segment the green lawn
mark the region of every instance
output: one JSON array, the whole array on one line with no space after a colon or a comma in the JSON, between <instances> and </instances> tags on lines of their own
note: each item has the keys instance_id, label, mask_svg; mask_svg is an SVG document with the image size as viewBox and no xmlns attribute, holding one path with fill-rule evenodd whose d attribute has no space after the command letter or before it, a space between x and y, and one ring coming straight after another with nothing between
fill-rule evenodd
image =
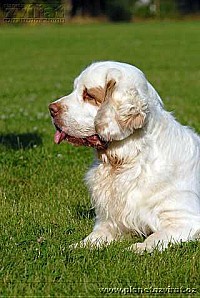
<instances>
[{"instance_id":1,"label":"green lawn","mask_svg":"<svg viewBox=\"0 0 200 298\"><path fill-rule=\"evenodd\" d=\"M50 102L71 91L73 79L87 65L96 60L117 60L134 64L143 70L150 81L156 88L165 102L166 108L174 112L178 120L193 127L200 133L200 103L199 92L200 70L200 26L197 22L177 23L164 22L156 23L84 25L12 27L0 27L0 102L1 106L0 121L0 216L1 220L0 263L0 295L17 297L22 296L73 296L77 297L126 295L118 290L107 290L101 288L127 288L132 287L132 295L139 295L140 291L133 288L148 288L147 292L155 288L162 288L171 293L177 289L176 297L188 296L192 290L196 296L200 295L199 279L200 269L200 244L196 242L172 247L162 253L156 252L151 255L137 255L123 249L138 239L130 239L101 250L90 251L85 249L69 251L69 245L81 239L91 231L94 217L87 190L83 183L84 173L93 161L93 150L86 148L76 148L66 144L54 145L53 140L54 131L47 108Z\"/></svg>"}]
</instances>

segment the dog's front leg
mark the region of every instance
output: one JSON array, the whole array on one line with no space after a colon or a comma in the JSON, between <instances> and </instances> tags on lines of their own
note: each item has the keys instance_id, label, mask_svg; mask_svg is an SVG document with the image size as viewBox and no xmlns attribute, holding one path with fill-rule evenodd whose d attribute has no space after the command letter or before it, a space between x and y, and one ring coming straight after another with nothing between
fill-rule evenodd
<instances>
[{"instance_id":1,"label":"dog's front leg","mask_svg":"<svg viewBox=\"0 0 200 298\"><path fill-rule=\"evenodd\" d=\"M169 244L178 243L184 242L192 240L195 240L195 232L197 232L192 226L188 224L189 225L179 226L172 226L164 227L159 231L155 232L148 237L147 238L143 243L136 243L130 246L127 250L134 251L138 253L143 253L144 251L151 252L155 249L162 251L166 249L167 248Z\"/></svg>"},{"instance_id":2,"label":"dog's front leg","mask_svg":"<svg viewBox=\"0 0 200 298\"><path fill-rule=\"evenodd\" d=\"M89 247L96 248L103 247L108 245L117 238L117 234L116 230L113 226L109 221L105 222L106 221L103 222L97 219L93 230L86 238L79 242L71 246L71 247L75 248L80 247Z\"/></svg>"}]
</instances>

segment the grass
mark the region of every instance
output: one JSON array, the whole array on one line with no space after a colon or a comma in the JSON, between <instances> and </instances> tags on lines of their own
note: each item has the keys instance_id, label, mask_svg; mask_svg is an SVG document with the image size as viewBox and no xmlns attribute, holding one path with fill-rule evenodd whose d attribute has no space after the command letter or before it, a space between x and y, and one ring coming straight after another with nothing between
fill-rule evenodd
<instances>
[{"instance_id":1,"label":"grass","mask_svg":"<svg viewBox=\"0 0 200 298\"><path fill-rule=\"evenodd\" d=\"M129 239L120 243L116 243L105 249L92 251L83 249L69 251L69 245L81 239L89 233L93 226L93 214L88 193L82 181L85 172L94 159L92 149L84 148L76 148L66 144L53 145L53 130L47 108L50 102L71 91L73 79L84 67L93 61L102 60L118 60L134 64L143 70L152 84L156 87L164 101L167 109L174 111L178 120L193 127L200 133L199 115L200 111L199 86L200 74L200 62L199 58L200 46L199 26L197 22L129 24L113 25L109 24L85 25L14 27L0 27L0 64L1 68L0 85L1 112L0 117L0 197L1 237L0 246L0 296L73 296L77 297L126 295L121 292L106 293L102 288L126 288L130 286L137 288L167 288L169 293L171 288L177 288L177 297L188 296L190 290L199 293L200 251L200 244L196 242L174 246L162 253L156 252L140 256L123 249L138 239ZM140 295L139 290L132 290L132 295Z\"/></svg>"}]
</instances>

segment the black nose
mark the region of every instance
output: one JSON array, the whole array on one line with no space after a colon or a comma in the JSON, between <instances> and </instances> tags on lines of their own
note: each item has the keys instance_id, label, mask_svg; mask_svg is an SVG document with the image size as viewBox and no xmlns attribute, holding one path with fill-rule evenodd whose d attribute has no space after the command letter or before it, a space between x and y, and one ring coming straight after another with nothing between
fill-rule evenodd
<instances>
[{"instance_id":1,"label":"black nose","mask_svg":"<svg viewBox=\"0 0 200 298\"><path fill-rule=\"evenodd\" d=\"M60 108L58 104L56 103L51 103L49 106L50 113L52 117L55 117L58 112Z\"/></svg>"}]
</instances>

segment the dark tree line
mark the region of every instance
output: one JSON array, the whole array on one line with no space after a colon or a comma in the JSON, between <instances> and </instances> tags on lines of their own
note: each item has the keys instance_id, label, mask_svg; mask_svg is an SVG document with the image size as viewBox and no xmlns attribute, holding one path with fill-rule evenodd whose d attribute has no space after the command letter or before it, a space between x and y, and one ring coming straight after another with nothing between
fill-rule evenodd
<instances>
[{"instance_id":1,"label":"dark tree line","mask_svg":"<svg viewBox=\"0 0 200 298\"><path fill-rule=\"evenodd\" d=\"M75 17L76 15L80 15L84 16L86 15L94 17L101 15L105 15L109 16L115 13L115 17L120 19L121 15L124 13L124 17L128 17L128 14L132 14L132 10L131 6L137 1L135 0L47 0L49 1L41 0L0 0L0 10L6 13L9 10L8 5L17 4L17 10L23 9L24 6L29 4L32 5L40 5L43 9L49 16L53 14L62 4L67 3L71 3L71 9L69 13L71 17ZM175 3L177 8L180 12L185 14L190 13L200 12L200 0L153 0L150 2L158 3L159 7L167 3ZM14 9L13 12L14 15Z\"/></svg>"},{"instance_id":2,"label":"dark tree line","mask_svg":"<svg viewBox=\"0 0 200 298\"><path fill-rule=\"evenodd\" d=\"M83 15L97 16L105 13L106 5L106 0L71 0L71 7L72 5L71 13L71 17L74 17L79 12Z\"/></svg>"},{"instance_id":3,"label":"dark tree line","mask_svg":"<svg viewBox=\"0 0 200 298\"><path fill-rule=\"evenodd\" d=\"M192 13L200 11L200 0L177 0L178 9L183 13Z\"/></svg>"},{"instance_id":4,"label":"dark tree line","mask_svg":"<svg viewBox=\"0 0 200 298\"><path fill-rule=\"evenodd\" d=\"M106 7L109 5L107 4L117 2L116 0L71 0L71 7L72 5L71 13L71 17L73 17L80 13L83 15L86 15L97 16L101 14L105 14L106 12ZM200 10L200 0L171 0L171 1L175 1L177 6L178 10L183 13L192 13L199 12ZM170 0L160 0L160 5L165 2L166 2ZM128 0L121 0L121 2L128 2Z\"/></svg>"}]
</instances>

